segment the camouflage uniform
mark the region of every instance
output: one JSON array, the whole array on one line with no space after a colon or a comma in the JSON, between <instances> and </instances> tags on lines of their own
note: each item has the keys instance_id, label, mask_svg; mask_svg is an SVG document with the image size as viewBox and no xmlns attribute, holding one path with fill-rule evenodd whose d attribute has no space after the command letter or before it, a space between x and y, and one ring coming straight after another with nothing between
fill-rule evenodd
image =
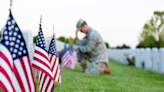
<instances>
[{"instance_id":1,"label":"camouflage uniform","mask_svg":"<svg viewBox=\"0 0 164 92\"><path fill-rule=\"evenodd\" d=\"M91 62L93 63L85 70L85 73L94 74L99 74L101 73L101 69L107 64L108 64L108 57L106 48L105 44L102 39L99 33L95 30L91 28L88 31L88 32L84 38L82 39L84 40L80 40L77 38L75 38L78 50L77 51L78 60L82 66L85 65L86 65L86 59Z\"/></svg>"}]
</instances>

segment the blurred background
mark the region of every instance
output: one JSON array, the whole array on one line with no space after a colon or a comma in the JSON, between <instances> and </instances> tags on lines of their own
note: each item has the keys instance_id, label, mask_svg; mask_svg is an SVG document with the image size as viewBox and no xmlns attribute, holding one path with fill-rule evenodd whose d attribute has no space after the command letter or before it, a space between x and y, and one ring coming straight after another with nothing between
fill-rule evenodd
<instances>
[{"instance_id":1,"label":"blurred background","mask_svg":"<svg viewBox=\"0 0 164 92\"><path fill-rule=\"evenodd\" d=\"M56 36L59 40L64 41L64 38L71 39L73 40L75 36L76 24L80 18L86 20L87 24L94 29L96 29L101 35L103 39L106 43L108 48L131 48L133 49L137 47L164 47L164 32L163 34L164 28L164 1L162 0L59 0L13 0L12 13L21 30L31 30L35 38L38 32L40 19L40 15L42 14L42 26L44 35L48 37L52 36L53 25L55 25ZM2 28L6 23L7 18L9 14L10 0L0 0L0 27ZM79 38L83 38L85 34L79 33Z\"/></svg>"}]
</instances>

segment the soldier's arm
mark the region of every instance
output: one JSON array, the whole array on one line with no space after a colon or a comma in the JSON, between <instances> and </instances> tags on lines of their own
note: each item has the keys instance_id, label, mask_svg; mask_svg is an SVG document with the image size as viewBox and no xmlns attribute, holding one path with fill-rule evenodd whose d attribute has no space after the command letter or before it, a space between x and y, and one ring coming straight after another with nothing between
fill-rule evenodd
<instances>
[{"instance_id":1,"label":"soldier's arm","mask_svg":"<svg viewBox=\"0 0 164 92\"><path fill-rule=\"evenodd\" d=\"M86 52L90 52L95 48L96 44L97 40L96 42L96 37L92 36L94 37L89 37L88 40L87 45L83 46L79 45L78 48L80 51L86 53Z\"/></svg>"},{"instance_id":2,"label":"soldier's arm","mask_svg":"<svg viewBox=\"0 0 164 92\"><path fill-rule=\"evenodd\" d=\"M81 43L81 39L80 41L77 36L75 39L75 44L78 45Z\"/></svg>"}]
</instances>

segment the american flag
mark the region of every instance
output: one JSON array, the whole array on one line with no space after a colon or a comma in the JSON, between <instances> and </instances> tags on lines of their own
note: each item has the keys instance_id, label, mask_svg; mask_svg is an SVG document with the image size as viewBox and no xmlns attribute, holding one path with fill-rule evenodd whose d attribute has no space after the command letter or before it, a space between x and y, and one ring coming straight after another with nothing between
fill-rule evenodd
<instances>
[{"instance_id":1,"label":"american flag","mask_svg":"<svg viewBox=\"0 0 164 92\"><path fill-rule=\"evenodd\" d=\"M61 83L60 66L59 68L59 66L58 55L56 50L56 46L55 39L54 36L51 41L48 53L49 55L49 59L51 63L52 75L55 81ZM54 81L52 80L47 76L43 73L40 73L39 76L39 90L43 92L53 92L54 86Z\"/></svg>"},{"instance_id":2,"label":"american flag","mask_svg":"<svg viewBox=\"0 0 164 92\"><path fill-rule=\"evenodd\" d=\"M53 79L52 74L50 62L48 58L48 53L47 53L45 41L41 26L41 25L40 23L40 27L36 41L36 44L34 54L32 65L33 67L39 70L47 75L52 79Z\"/></svg>"},{"instance_id":3,"label":"american flag","mask_svg":"<svg viewBox=\"0 0 164 92\"><path fill-rule=\"evenodd\" d=\"M19 28L12 15L11 11L10 9L10 13L7 22L3 31L3 36L0 43L0 86L4 92L36 92L36 83L35 85L32 69L30 62L29 55L27 50L25 41L21 32Z\"/></svg>"},{"instance_id":4,"label":"american flag","mask_svg":"<svg viewBox=\"0 0 164 92\"><path fill-rule=\"evenodd\" d=\"M73 45L69 45L69 49L68 47L69 51L70 55L71 55L71 59L67 66L67 67L71 67L69 68L74 69L77 62L77 56L76 52L73 47Z\"/></svg>"},{"instance_id":5,"label":"american flag","mask_svg":"<svg viewBox=\"0 0 164 92\"><path fill-rule=\"evenodd\" d=\"M61 56L62 54L61 61L62 61L61 64L61 70L63 70L67 65L68 67L69 62L71 65L70 61L71 63L71 56L67 48L66 49L66 44L65 42L65 46L63 51L61 51Z\"/></svg>"}]
</instances>

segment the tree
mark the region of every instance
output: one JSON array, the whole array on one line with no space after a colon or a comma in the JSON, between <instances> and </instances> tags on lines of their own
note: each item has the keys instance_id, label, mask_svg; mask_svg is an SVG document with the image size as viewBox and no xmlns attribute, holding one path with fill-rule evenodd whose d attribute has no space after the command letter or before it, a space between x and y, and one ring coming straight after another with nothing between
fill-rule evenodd
<instances>
[{"instance_id":1,"label":"tree","mask_svg":"<svg viewBox=\"0 0 164 92\"><path fill-rule=\"evenodd\" d=\"M109 44L106 42L105 41L106 47L106 48L110 48Z\"/></svg>"},{"instance_id":2,"label":"tree","mask_svg":"<svg viewBox=\"0 0 164 92\"><path fill-rule=\"evenodd\" d=\"M143 28L143 30L141 34L140 33L139 42L140 42L137 47L139 48L142 47L146 48L147 47L151 47L149 48L155 47L159 47L157 48L162 47L164 47L164 38L163 40L164 36L164 12L155 11L154 14L154 16L146 23L145 24Z\"/></svg>"},{"instance_id":3,"label":"tree","mask_svg":"<svg viewBox=\"0 0 164 92\"><path fill-rule=\"evenodd\" d=\"M33 43L36 43L36 40L37 36L34 36L33 39Z\"/></svg>"}]
</instances>

